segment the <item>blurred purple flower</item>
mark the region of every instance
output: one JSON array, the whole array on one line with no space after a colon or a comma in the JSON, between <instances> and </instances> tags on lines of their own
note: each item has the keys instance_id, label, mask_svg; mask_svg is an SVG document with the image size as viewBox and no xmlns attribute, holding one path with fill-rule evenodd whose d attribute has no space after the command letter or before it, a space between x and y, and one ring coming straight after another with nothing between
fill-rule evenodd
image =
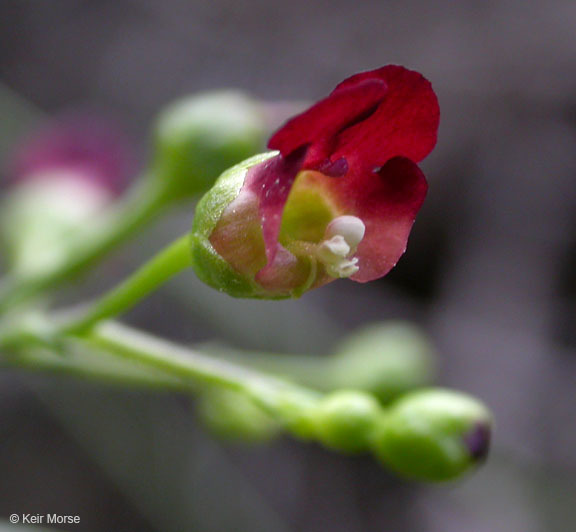
<instances>
[{"instance_id":1,"label":"blurred purple flower","mask_svg":"<svg viewBox=\"0 0 576 532\"><path fill-rule=\"evenodd\" d=\"M105 189L114 194L122 192L135 168L133 147L117 124L103 117L85 113L74 113L49 121L22 141L15 151L7 166L7 177L10 182L53 176L61 172L69 176L73 175Z\"/></svg>"}]
</instances>

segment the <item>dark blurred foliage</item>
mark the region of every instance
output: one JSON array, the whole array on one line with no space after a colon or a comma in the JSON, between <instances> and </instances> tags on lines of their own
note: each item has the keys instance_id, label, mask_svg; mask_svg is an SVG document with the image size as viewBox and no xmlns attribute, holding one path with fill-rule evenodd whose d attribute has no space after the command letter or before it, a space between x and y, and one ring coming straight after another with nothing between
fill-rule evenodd
<instances>
[{"instance_id":1,"label":"dark blurred foliage","mask_svg":"<svg viewBox=\"0 0 576 532\"><path fill-rule=\"evenodd\" d=\"M235 302L205 289L186 274L129 316L135 324L183 341L220 338L246 348L325 353L346 330L373 320L404 317L424 324L441 354L441 382L477 394L493 408L497 422L495 451L485 470L455 485L440 488L410 485L391 478L371 459L348 458L286 440L264 449L233 448L217 443L196 426L189 402L179 397L119 391L59 379L3 375L0 406L0 513L57 511L80 514L83 522L69 530L251 531L537 532L570 530L576 521L576 209L576 5L569 0L428 2L416 0L353 3L345 0L310 2L155 0L6 0L0 3L0 71L3 82L15 92L3 97L2 151L8 149L16 134L32 124L34 115L15 93L49 115L84 104L114 112L126 121L144 147L149 126L157 110L176 96L208 88L239 87L267 99L314 100L349 73L397 62L425 73L437 89L443 114L438 148L423 165L430 182L430 195L414 230L406 255L389 278L366 286L341 281L292 303ZM191 212L181 212L105 264L82 289L85 296L111 284L190 222Z\"/></svg>"}]
</instances>

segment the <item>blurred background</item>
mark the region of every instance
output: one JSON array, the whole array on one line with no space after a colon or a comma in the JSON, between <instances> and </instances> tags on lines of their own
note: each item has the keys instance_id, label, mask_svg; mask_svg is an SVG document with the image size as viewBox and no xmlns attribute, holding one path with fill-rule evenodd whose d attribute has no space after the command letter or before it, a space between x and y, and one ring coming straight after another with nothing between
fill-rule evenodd
<instances>
[{"instance_id":1,"label":"blurred background","mask_svg":"<svg viewBox=\"0 0 576 532\"><path fill-rule=\"evenodd\" d=\"M190 271L127 316L131 323L186 343L216 339L249 349L324 355L350 330L373 321L405 318L421 325L431 337L439 357L439 382L477 395L494 410L497 428L492 456L484 468L460 482L438 487L406 483L387 474L372 458L350 458L284 438L264 448L236 447L218 442L196 424L191 400L172 395L127 391L51 377L5 372L0 378L0 515L55 512L81 515L81 523L67 528L75 531L316 532L392 531L397 532L563 532L576 526L576 60L576 4L568 0L427 2L414 0L353 3L346 1L118 0L6 0L0 3L0 153L4 154L40 118L75 106L101 109L125 122L145 155L154 115L173 98L204 89L237 87L266 100L316 100L349 74L395 62L419 71L432 81L440 100L442 116L438 147L422 166L430 182L429 197L414 228L406 255L386 279L366 285L338 281L295 302L272 303L235 301L200 285ZM77 301L108 286L190 224L192 211L184 208L115 255L67 298Z\"/></svg>"}]
</instances>

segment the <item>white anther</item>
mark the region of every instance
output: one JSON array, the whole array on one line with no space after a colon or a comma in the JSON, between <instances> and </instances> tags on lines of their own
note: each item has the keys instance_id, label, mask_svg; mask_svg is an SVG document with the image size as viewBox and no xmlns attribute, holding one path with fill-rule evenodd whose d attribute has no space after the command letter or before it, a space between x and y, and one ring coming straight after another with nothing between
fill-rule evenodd
<instances>
[{"instance_id":1,"label":"white anther","mask_svg":"<svg viewBox=\"0 0 576 532\"><path fill-rule=\"evenodd\" d=\"M365 225L359 218L349 215L344 215L336 218L329 223L325 232L325 238L330 239L337 235L341 235L349 246L353 253L364 237L365 231Z\"/></svg>"},{"instance_id":2,"label":"white anther","mask_svg":"<svg viewBox=\"0 0 576 532\"><path fill-rule=\"evenodd\" d=\"M325 233L325 240L318 245L317 252L317 258L324 264L327 273L333 277L345 278L355 274L359 269L358 264L358 259L352 256L355 252L358 245L363 239L365 232L365 227L363 222L357 217L347 215L335 218L327 227Z\"/></svg>"},{"instance_id":3,"label":"white anther","mask_svg":"<svg viewBox=\"0 0 576 532\"><path fill-rule=\"evenodd\" d=\"M326 265L326 269L327 273L333 277L346 278L350 277L354 274L359 270L357 257L350 260L341 260L338 264L332 265Z\"/></svg>"},{"instance_id":4,"label":"white anther","mask_svg":"<svg viewBox=\"0 0 576 532\"><path fill-rule=\"evenodd\" d=\"M342 235L336 235L331 238L322 242L319 246L317 251L319 259L326 264L335 264L348 256L351 250L349 246Z\"/></svg>"}]
</instances>

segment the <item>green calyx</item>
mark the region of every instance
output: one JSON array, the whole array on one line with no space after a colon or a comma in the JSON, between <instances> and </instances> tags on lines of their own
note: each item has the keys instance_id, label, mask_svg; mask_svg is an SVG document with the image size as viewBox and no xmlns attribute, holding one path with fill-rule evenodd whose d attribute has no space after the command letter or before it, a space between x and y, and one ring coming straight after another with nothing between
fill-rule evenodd
<instances>
[{"instance_id":1,"label":"green calyx","mask_svg":"<svg viewBox=\"0 0 576 532\"><path fill-rule=\"evenodd\" d=\"M490 439L491 417L485 406L475 399L465 394L445 389L429 389L408 394L393 404L382 419L375 431L372 446L375 453L386 465L403 476L417 480L437 482L454 479L476 466L487 453Z\"/></svg>"},{"instance_id":2,"label":"green calyx","mask_svg":"<svg viewBox=\"0 0 576 532\"><path fill-rule=\"evenodd\" d=\"M263 234L258 193L248 187L243 188L248 169L279 155L277 151L256 155L225 172L198 204L195 220L192 228L193 264L198 277L211 286L234 297L269 299L297 298L307 291L322 285L334 278L327 274L318 250L324 239L329 223L340 214L334 203L312 172L300 172L292 185L290 193L282 210L282 221L278 238L279 245L274 264L269 268Z\"/></svg>"},{"instance_id":3,"label":"green calyx","mask_svg":"<svg viewBox=\"0 0 576 532\"><path fill-rule=\"evenodd\" d=\"M253 298L263 298L262 289L253 279L233 269L231 265L216 251L210 241L210 237L221 218L224 211L233 200L237 198L249 168L277 155L277 152L269 152L254 156L229 169L220 176L214 185L203 197L199 202L197 206L191 233L192 251L192 265L197 275L202 281L216 289L234 297Z\"/></svg>"},{"instance_id":4,"label":"green calyx","mask_svg":"<svg viewBox=\"0 0 576 532\"><path fill-rule=\"evenodd\" d=\"M202 193L209 189L220 174L228 168L259 151L263 145L266 129L262 115L256 103L240 91L222 91L195 95L172 104L159 117L155 134L156 151L153 165L154 175L165 183L174 197L187 197Z\"/></svg>"}]
</instances>

